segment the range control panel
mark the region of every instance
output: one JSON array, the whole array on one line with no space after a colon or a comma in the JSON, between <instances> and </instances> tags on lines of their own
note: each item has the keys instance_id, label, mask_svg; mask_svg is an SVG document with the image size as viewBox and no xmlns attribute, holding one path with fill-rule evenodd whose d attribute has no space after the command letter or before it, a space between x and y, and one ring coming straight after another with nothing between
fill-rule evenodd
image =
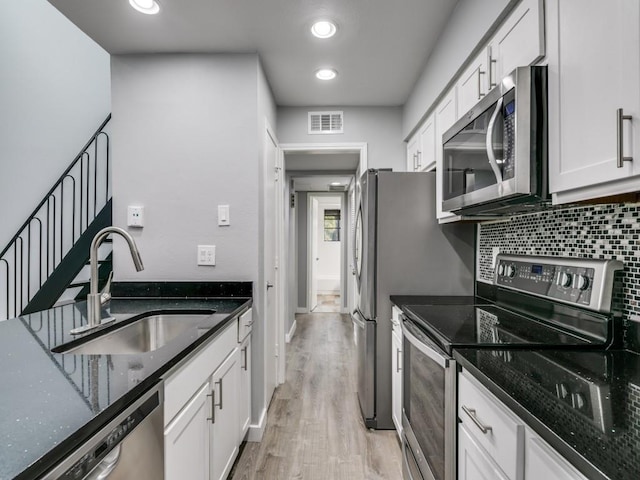
<instances>
[{"instance_id":1,"label":"range control panel","mask_svg":"<svg viewBox=\"0 0 640 480\"><path fill-rule=\"evenodd\" d=\"M551 299L565 303L577 305L594 310L604 312L610 311L613 286L614 272L623 268L623 263L616 260L601 260L555 257L548 257L500 254L497 258L494 277L494 283L499 286Z\"/></svg>"}]
</instances>

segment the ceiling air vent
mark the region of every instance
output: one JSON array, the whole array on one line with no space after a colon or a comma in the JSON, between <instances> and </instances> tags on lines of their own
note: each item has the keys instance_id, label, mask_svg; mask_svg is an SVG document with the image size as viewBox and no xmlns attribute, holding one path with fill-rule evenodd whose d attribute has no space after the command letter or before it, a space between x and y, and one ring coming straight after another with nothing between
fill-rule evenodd
<instances>
[{"instance_id":1,"label":"ceiling air vent","mask_svg":"<svg viewBox=\"0 0 640 480\"><path fill-rule=\"evenodd\" d=\"M308 134L343 134L343 111L324 111L322 112L308 112Z\"/></svg>"},{"instance_id":2,"label":"ceiling air vent","mask_svg":"<svg viewBox=\"0 0 640 480\"><path fill-rule=\"evenodd\" d=\"M345 185L329 185L329 191L334 192L343 192L347 190L347 186Z\"/></svg>"}]
</instances>

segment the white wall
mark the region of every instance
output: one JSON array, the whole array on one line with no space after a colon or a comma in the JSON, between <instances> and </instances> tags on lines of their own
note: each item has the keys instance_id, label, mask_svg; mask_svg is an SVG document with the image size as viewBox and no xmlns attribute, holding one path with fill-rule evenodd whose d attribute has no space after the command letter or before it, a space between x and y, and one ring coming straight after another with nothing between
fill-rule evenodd
<instances>
[{"instance_id":1,"label":"white wall","mask_svg":"<svg viewBox=\"0 0 640 480\"><path fill-rule=\"evenodd\" d=\"M316 274L318 282L318 293L340 292L340 276L341 242L329 241L325 241L324 236L324 215L326 210L341 209L341 197L330 197L318 196L319 204L317 223L318 239L317 238L318 257ZM341 232L341 240L344 235L344 227Z\"/></svg>"},{"instance_id":2,"label":"white wall","mask_svg":"<svg viewBox=\"0 0 640 480\"><path fill-rule=\"evenodd\" d=\"M5 246L110 112L110 74L109 55L48 3L43 0L0 1L0 57L2 64L0 78L0 224L0 250Z\"/></svg>"},{"instance_id":3,"label":"white wall","mask_svg":"<svg viewBox=\"0 0 640 480\"><path fill-rule=\"evenodd\" d=\"M364 142L368 143L368 168L391 168L400 171L406 170L405 149L401 132L402 112L401 107L327 107L322 109L315 107L279 107L278 112L278 124L277 129L280 143L321 143ZM342 110L344 114L344 133L332 135L308 135L308 112L320 110Z\"/></svg>"},{"instance_id":4,"label":"white wall","mask_svg":"<svg viewBox=\"0 0 640 480\"><path fill-rule=\"evenodd\" d=\"M253 420L264 405L263 361L264 357L263 293L261 288L264 277L262 255L262 157L265 117L275 126L275 104L256 55L186 54L112 56L114 224L126 228L126 205L142 205L146 208L144 229L129 229L138 244L145 267L144 271L136 273L124 243L116 239L114 243L114 277L119 281L166 280L252 281L254 285L253 376ZM216 267L196 266L197 244L216 244ZM217 207L220 203L230 205L231 226L217 227Z\"/></svg>"},{"instance_id":5,"label":"white wall","mask_svg":"<svg viewBox=\"0 0 640 480\"><path fill-rule=\"evenodd\" d=\"M459 0L426 65L403 108L402 123L402 136L405 140L412 130L416 128L431 106L444 91L467 59L495 25L519 0Z\"/></svg>"}]
</instances>

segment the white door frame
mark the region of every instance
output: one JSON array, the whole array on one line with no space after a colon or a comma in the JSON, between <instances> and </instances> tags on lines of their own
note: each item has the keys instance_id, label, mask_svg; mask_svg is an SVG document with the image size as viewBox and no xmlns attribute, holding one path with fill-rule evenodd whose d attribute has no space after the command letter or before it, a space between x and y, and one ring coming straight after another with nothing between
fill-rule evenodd
<instances>
[{"instance_id":1,"label":"white door frame","mask_svg":"<svg viewBox=\"0 0 640 480\"><path fill-rule=\"evenodd\" d=\"M324 154L337 153L359 153L359 161L356 178L360 177L368 168L368 158L367 153L368 147L366 142L344 142L342 143L284 143L279 145L279 164L283 175L282 169L286 169L284 162L284 153L320 153ZM276 311L281 313L277 316L278 325L277 330L278 334L279 354L277 359L278 365L277 369L279 383L283 383L285 379L286 358L285 325L285 314L292 315L296 312L287 312L286 303L285 288L279 288ZM284 229L289 227L283 223L284 208L288 208L288 202L281 202L280 207L277 211L278 233L276 237L278 258L283 259L288 258L286 254L289 250L288 237ZM287 268L279 268L277 274L277 283L281 286L288 285ZM282 199L285 193L285 186L283 181L276 185L278 199ZM347 278L352 279L351 274Z\"/></svg>"},{"instance_id":2,"label":"white door frame","mask_svg":"<svg viewBox=\"0 0 640 480\"><path fill-rule=\"evenodd\" d=\"M312 274L315 271L317 279L316 268L312 267L315 265L311 247L313 239L311 237L314 231L314 229L311 221L313 216L311 201L312 197L326 197L339 198L342 225L344 225L344 192L309 192L308 196L307 213L307 253L307 305L310 313L311 309L312 290L311 283L313 281ZM344 255L344 241L346 241L343 228L343 232L340 237L340 283L341 303L343 300L344 273L343 262L347 260Z\"/></svg>"}]
</instances>

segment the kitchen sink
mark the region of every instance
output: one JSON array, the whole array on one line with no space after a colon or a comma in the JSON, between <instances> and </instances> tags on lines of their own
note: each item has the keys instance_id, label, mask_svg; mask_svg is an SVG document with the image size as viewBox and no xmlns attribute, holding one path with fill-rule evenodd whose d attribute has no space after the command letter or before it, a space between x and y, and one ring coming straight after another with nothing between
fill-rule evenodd
<instances>
[{"instance_id":1,"label":"kitchen sink","mask_svg":"<svg viewBox=\"0 0 640 480\"><path fill-rule=\"evenodd\" d=\"M115 325L87 338L73 341L54 348L51 352L69 354L137 354L157 350L170 342L188 330L196 328L215 312L207 310L207 313L155 313L130 321L123 320L124 326Z\"/></svg>"}]
</instances>

